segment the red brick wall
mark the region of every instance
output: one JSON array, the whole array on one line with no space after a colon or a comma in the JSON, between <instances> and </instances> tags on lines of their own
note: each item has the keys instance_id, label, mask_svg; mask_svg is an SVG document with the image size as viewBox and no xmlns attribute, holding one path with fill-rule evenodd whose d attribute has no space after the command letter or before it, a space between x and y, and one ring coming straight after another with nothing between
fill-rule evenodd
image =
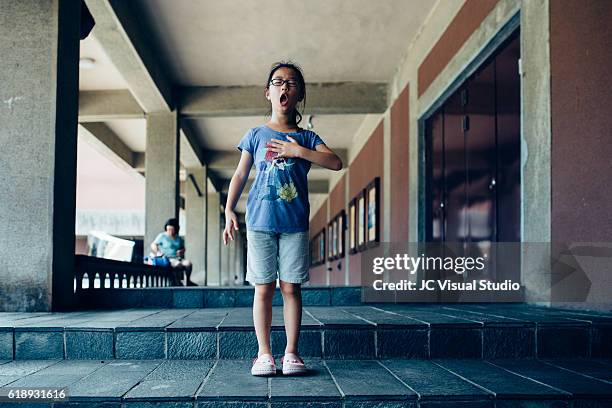
<instances>
[{"instance_id":1,"label":"red brick wall","mask_svg":"<svg viewBox=\"0 0 612 408\"><path fill-rule=\"evenodd\" d=\"M609 184L612 179L612 117L610 109L612 102L612 79L609 72L612 65L612 53L610 49L612 42L612 2L605 0L556 0L550 2L551 99L552 133L551 171L552 183L552 240L560 242L593 242L610 241L612 237L612 203Z\"/></svg>"},{"instance_id":2,"label":"red brick wall","mask_svg":"<svg viewBox=\"0 0 612 408\"><path fill-rule=\"evenodd\" d=\"M485 18L493 9L499 0L467 0L440 38L420 65L418 69L418 95L421 96L471 35L480 25Z\"/></svg>"},{"instance_id":3,"label":"red brick wall","mask_svg":"<svg viewBox=\"0 0 612 408\"><path fill-rule=\"evenodd\" d=\"M407 242L409 238L409 194L408 190L409 184L408 160L409 154L409 86L407 85L402 91L392 105L390 111L391 149L390 158L392 187L390 193L390 238L391 242Z\"/></svg>"},{"instance_id":4,"label":"red brick wall","mask_svg":"<svg viewBox=\"0 0 612 408\"><path fill-rule=\"evenodd\" d=\"M383 146L384 134L383 122L381 121L353 161L349 167L349 200L351 199L371 181L377 176L380 177L380 206L381 210L384 208L384 182L383 178L384 148ZM361 281L361 253L350 255L349 285L359 285ZM382 223L383 215L381 211L380 236L382 237L384 233Z\"/></svg>"}]
</instances>

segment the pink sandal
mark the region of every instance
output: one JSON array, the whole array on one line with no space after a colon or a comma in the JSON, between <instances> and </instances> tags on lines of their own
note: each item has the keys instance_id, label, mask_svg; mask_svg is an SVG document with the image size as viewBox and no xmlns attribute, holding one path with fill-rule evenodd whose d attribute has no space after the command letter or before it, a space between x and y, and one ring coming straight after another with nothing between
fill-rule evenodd
<instances>
[{"instance_id":1,"label":"pink sandal","mask_svg":"<svg viewBox=\"0 0 612 408\"><path fill-rule=\"evenodd\" d=\"M254 376L268 376L276 374L276 367L273 355L267 354L263 354L253 360L253 364L251 370L251 374Z\"/></svg>"},{"instance_id":2,"label":"pink sandal","mask_svg":"<svg viewBox=\"0 0 612 408\"><path fill-rule=\"evenodd\" d=\"M287 353L283 358L282 369L283 375L297 375L304 374L308 371L303 361L296 353Z\"/></svg>"}]
</instances>

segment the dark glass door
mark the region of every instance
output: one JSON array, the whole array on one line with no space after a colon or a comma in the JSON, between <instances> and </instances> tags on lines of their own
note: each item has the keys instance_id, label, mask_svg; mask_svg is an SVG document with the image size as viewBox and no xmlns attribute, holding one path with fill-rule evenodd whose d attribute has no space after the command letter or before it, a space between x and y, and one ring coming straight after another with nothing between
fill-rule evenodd
<instances>
[{"instance_id":1,"label":"dark glass door","mask_svg":"<svg viewBox=\"0 0 612 408\"><path fill-rule=\"evenodd\" d=\"M425 125L426 151L426 242L445 242L465 252L455 255L490 256L496 242L520 242L520 79L518 73L519 37L517 32L451 95L438 111L427 120ZM516 277L519 272L518 263L505 268L504 274ZM497 274L495 264L488 272ZM479 279L479 276L463 276L470 279Z\"/></svg>"}]
</instances>

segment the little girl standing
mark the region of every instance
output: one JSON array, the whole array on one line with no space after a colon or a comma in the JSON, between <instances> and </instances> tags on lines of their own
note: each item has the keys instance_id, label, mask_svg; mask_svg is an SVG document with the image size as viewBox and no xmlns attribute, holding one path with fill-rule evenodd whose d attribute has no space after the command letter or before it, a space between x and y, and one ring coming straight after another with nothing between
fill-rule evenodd
<instances>
[{"instance_id":1,"label":"little girl standing","mask_svg":"<svg viewBox=\"0 0 612 408\"><path fill-rule=\"evenodd\" d=\"M301 284L309 280L309 209L307 175L312 162L332 170L339 170L343 167L340 158L328 148L316 133L297 127L302 118L297 108L299 102L305 103L306 94L305 81L300 68L296 64L281 62L273 65L269 73L265 88L265 96L271 106L271 118L267 123L248 130L237 147L241 152L241 158L230 183L225 211L226 225L223 234L224 244L234 240L233 231L238 229L238 223L234 208L241 194L254 162L256 169L256 176L248 196L246 213L247 235L247 280L256 286L253 307L253 318L259 349L251 370L252 375L272 375L276 373L276 366L270 346L270 333L272 317L272 300L278 277L283 298L283 311L287 342L282 363L282 371L285 375L306 373L306 368L298 352L298 342L302 317Z\"/></svg>"}]
</instances>

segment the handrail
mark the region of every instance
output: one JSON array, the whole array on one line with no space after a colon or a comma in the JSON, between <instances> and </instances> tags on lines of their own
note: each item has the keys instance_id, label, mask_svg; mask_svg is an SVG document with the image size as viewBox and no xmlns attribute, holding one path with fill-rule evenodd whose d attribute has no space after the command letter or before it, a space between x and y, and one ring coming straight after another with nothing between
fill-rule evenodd
<instances>
[{"instance_id":1,"label":"handrail","mask_svg":"<svg viewBox=\"0 0 612 408\"><path fill-rule=\"evenodd\" d=\"M134 288L174 286L177 284L175 276L171 268L132 263L80 255L76 255L74 291L75 293L86 290L100 290L118 288Z\"/></svg>"}]
</instances>

